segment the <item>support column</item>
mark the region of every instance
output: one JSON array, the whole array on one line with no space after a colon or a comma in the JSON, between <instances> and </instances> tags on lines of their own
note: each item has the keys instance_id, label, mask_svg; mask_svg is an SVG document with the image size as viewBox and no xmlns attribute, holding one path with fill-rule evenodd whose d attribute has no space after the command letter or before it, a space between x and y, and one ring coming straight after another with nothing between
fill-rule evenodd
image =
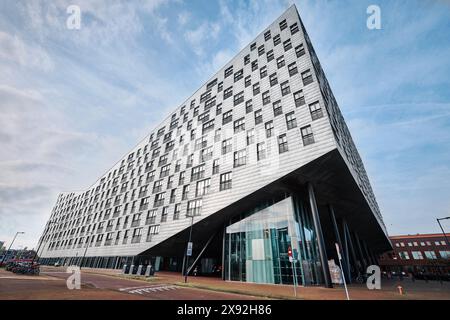
<instances>
[{"instance_id":1,"label":"support column","mask_svg":"<svg viewBox=\"0 0 450 320\"><path fill-rule=\"evenodd\" d=\"M374 263L374 261L373 261L371 256L370 255L368 250L367 243L366 241L363 241L363 245L364 251L370 265L373 265Z\"/></svg>"},{"instance_id":2,"label":"support column","mask_svg":"<svg viewBox=\"0 0 450 320\"><path fill-rule=\"evenodd\" d=\"M357 270L359 273L358 259L357 261L356 255L353 244L351 236L347 223L344 220L344 232L346 233L347 237L349 250L351 254L353 262L354 262L354 266Z\"/></svg>"},{"instance_id":3,"label":"support column","mask_svg":"<svg viewBox=\"0 0 450 320\"><path fill-rule=\"evenodd\" d=\"M344 251L344 257L346 264L346 269L348 276L348 283L351 283L352 281L351 267L350 263L348 239L345 225L346 225L345 219L342 223L342 227L344 235L344 246L345 244Z\"/></svg>"},{"instance_id":4,"label":"support column","mask_svg":"<svg viewBox=\"0 0 450 320\"><path fill-rule=\"evenodd\" d=\"M342 255L342 266L344 270L343 271L345 274L346 281L349 281L350 277L349 272L347 265L347 261L345 258L343 250L344 250L341 239L337 223L333 206L329 204L328 206L331 220L334 228L334 232L335 234L336 240L339 246L341 257Z\"/></svg>"},{"instance_id":5,"label":"support column","mask_svg":"<svg viewBox=\"0 0 450 320\"><path fill-rule=\"evenodd\" d=\"M307 185L309 197L313 220L315 231L317 236L318 246L322 268L326 288L333 288L329 269L327 256L325 244L321 227L320 219L316 201L312 184L308 183Z\"/></svg>"},{"instance_id":6,"label":"support column","mask_svg":"<svg viewBox=\"0 0 450 320\"><path fill-rule=\"evenodd\" d=\"M357 246L361 261L361 262L363 269L363 274L367 268L368 264L365 257L364 256L362 249L362 248L359 237L357 233L358 232L354 232L355 239Z\"/></svg>"}]
</instances>

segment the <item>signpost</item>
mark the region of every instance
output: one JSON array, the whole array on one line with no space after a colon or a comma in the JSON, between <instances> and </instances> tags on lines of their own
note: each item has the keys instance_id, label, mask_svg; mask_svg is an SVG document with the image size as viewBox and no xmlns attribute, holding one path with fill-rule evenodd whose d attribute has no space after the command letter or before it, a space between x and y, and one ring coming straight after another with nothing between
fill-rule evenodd
<instances>
[{"instance_id":1,"label":"signpost","mask_svg":"<svg viewBox=\"0 0 450 320\"><path fill-rule=\"evenodd\" d=\"M192 242L188 242L186 255L189 257L192 256L192 252L193 244Z\"/></svg>"},{"instance_id":2,"label":"signpost","mask_svg":"<svg viewBox=\"0 0 450 320\"><path fill-rule=\"evenodd\" d=\"M293 256L293 253L290 245L288 248L288 254L289 260L291 263L293 274L293 279L294 293L295 297L297 297L296 284L296 275L295 268L294 264L295 260ZM295 248L294 250L296 251Z\"/></svg>"},{"instance_id":3,"label":"signpost","mask_svg":"<svg viewBox=\"0 0 450 320\"><path fill-rule=\"evenodd\" d=\"M338 243L335 243L335 245L337 252L339 263L343 280L343 282L346 294L347 300L350 300L347 287L346 284L345 276L343 271L342 262L342 258L340 253L340 249Z\"/></svg>"}]
</instances>

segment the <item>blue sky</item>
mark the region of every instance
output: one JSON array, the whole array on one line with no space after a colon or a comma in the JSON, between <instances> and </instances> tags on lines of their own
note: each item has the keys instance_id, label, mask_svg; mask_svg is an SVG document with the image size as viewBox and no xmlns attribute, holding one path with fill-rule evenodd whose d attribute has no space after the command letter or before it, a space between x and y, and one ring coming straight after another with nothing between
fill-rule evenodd
<instances>
[{"instance_id":1,"label":"blue sky","mask_svg":"<svg viewBox=\"0 0 450 320\"><path fill-rule=\"evenodd\" d=\"M17 230L27 232L17 240L16 247L34 246L59 192L84 189L94 181L268 25L288 8L292 1L212 1L162 0L134 1L100 0L11 1L3 0L0 5L0 240L9 241ZM295 2L364 162L390 234L439 232L435 217L450 216L450 1L376 1L299 1ZM79 5L82 12L81 30L66 29L66 7L71 4ZM382 30L368 30L366 8L374 3L381 8Z\"/></svg>"}]
</instances>

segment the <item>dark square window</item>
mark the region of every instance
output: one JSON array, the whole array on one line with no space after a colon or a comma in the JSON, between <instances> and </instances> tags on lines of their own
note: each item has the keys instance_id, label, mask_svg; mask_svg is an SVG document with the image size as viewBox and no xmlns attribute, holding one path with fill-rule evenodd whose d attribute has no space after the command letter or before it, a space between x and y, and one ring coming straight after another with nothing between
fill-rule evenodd
<instances>
[{"instance_id":1,"label":"dark square window","mask_svg":"<svg viewBox=\"0 0 450 320\"><path fill-rule=\"evenodd\" d=\"M301 132L303 143L304 147L305 146L315 143L314 138L311 126L309 125L301 128Z\"/></svg>"}]
</instances>

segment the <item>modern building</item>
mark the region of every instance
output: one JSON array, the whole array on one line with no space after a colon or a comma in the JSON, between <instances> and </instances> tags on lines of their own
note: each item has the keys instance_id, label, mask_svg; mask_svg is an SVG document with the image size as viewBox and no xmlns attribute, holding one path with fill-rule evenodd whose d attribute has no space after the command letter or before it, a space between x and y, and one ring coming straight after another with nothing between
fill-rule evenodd
<instances>
[{"instance_id":1,"label":"modern building","mask_svg":"<svg viewBox=\"0 0 450 320\"><path fill-rule=\"evenodd\" d=\"M191 271L195 265L200 273L218 273L227 280L267 283L293 283L293 272L299 284L330 286L329 260L337 258L335 243L342 249L344 270L349 280L367 265L375 262L377 255L392 248L363 164L295 6L291 7L269 26L166 118L160 125L85 191L60 194L39 243L41 261L45 263L75 263L93 267L121 268L125 264L153 264L157 270ZM187 241L191 237L193 255L186 259ZM293 263L289 258L290 248L293 256Z\"/></svg>"},{"instance_id":2,"label":"modern building","mask_svg":"<svg viewBox=\"0 0 450 320\"><path fill-rule=\"evenodd\" d=\"M379 259L380 266L383 271L399 273L411 273L417 276L421 274L430 275L443 274L450 275L450 244L446 241L450 238L450 234L446 234L447 240L442 233L439 234L427 234L405 235L391 236L390 239L393 246L393 250L385 253Z\"/></svg>"}]
</instances>

